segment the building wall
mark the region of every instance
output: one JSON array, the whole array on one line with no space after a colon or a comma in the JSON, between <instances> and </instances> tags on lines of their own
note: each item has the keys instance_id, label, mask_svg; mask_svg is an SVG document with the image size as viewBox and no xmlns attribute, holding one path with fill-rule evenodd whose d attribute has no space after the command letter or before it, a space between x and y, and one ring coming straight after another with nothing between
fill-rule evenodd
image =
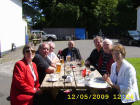
<instances>
[{"instance_id":1,"label":"building wall","mask_svg":"<svg viewBox=\"0 0 140 105\"><path fill-rule=\"evenodd\" d=\"M0 4L0 15L1 13L0 20L0 36L1 52L5 52L6 51L11 50L12 44L13 43L18 47L25 45L25 21L22 20L22 0L3 0Z\"/></svg>"},{"instance_id":2,"label":"building wall","mask_svg":"<svg viewBox=\"0 0 140 105\"><path fill-rule=\"evenodd\" d=\"M137 30L140 31L140 5L137 9Z\"/></svg>"},{"instance_id":3,"label":"building wall","mask_svg":"<svg viewBox=\"0 0 140 105\"><path fill-rule=\"evenodd\" d=\"M58 40L66 39L66 37L71 37L75 36L75 28L44 28L43 30L48 34L55 34L56 35Z\"/></svg>"}]
</instances>

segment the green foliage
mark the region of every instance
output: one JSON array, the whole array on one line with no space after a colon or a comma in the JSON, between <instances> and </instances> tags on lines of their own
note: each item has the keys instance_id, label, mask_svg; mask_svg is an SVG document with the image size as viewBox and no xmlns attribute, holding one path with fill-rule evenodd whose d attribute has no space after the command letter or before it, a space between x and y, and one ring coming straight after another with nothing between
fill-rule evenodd
<instances>
[{"instance_id":1,"label":"green foliage","mask_svg":"<svg viewBox=\"0 0 140 105\"><path fill-rule=\"evenodd\" d=\"M136 29L136 10L133 5L137 3L132 0L26 0L32 7L38 10L40 10L41 15L39 15L35 14L32 18L32 20L34 28L56 27L84 27L88 31L89 35L97 34L98 33L101 28L106 35L111 34L110 36L113 36L113 34L118 35L122 31L124 31L132 29Z\"/></svg>"}]
</instances>

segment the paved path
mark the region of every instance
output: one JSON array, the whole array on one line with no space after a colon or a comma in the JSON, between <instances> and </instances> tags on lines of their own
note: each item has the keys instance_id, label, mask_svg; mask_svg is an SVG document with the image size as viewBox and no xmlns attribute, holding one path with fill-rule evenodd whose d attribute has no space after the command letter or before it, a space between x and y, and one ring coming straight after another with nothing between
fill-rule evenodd
<instances>
[{"instance_id":1,"label":"paved path","mask_svg":"<svg viewBox=\"0 0 140 105\"><path fill-rule=\"evenodd\" d=\"M15 62L19 60L23 57L22 52L22 48L18 48L17 50L16 48L16 51L11 52L7 54L1 58L0 59L0 105L10 105L10 102L5 99L9 96L9 94L11 83L12 73ZM94 47L93 42L92 40L79 40L74 42L76 42L76 45L79 49L84 60L85 59L89 56L89 55ZM126 57L140 57L140 47L129 46L125 46L127 54ZM55 52L57 53L58 51L59 50L64 48L67 47L67 41L57 41L55 42L56 46ZM112 40L115 42L117 42L117 40ZM37 48L39 46L36 46L36 50Z\"/></svg>"}]
</instances>

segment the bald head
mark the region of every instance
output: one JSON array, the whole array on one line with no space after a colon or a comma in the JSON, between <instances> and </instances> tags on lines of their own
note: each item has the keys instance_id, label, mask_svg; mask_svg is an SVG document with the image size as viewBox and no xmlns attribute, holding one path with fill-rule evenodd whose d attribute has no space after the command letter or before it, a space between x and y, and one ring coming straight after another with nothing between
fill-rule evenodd
<instances>
[{"instance_id":1,"label":"bald head","mask_svg":"<svg viewBox=\"0 0 140 105\"><path fill-rule=\"evenodd\" d=\"M68 44L69 49L73 49L71 48L75 47L75 45L74 41L69 41Z\"/></svg>"}]
</instances>

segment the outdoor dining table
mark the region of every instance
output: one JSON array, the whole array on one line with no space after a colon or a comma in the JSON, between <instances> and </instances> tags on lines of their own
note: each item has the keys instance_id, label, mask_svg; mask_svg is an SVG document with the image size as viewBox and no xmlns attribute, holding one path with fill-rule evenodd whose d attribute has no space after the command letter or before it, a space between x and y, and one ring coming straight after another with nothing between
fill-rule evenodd
<instances>
[{"instance_id":1,"label":"outdoor dining table","mask_svg":"<svg viewBox=\"0 0 140 105\"><path fill-rule=\"evenodd\" d=\"M103 80L101 74L96 70L91 71L90 68L87 68L84 66L79 65L78 63L74 61L75 62L69 62L62 64L61 65L61 72L59 73L50 74L46 74L46 75L41 85L41 89L45 90L51 93L54 99L55 99L57 94L59 90L63 90L80 91L90 91L90 95L87 96L87 98L97 98L102 97L106 98L108 97L107 94L100 94L101 90L102 91L106 92L111 88L109 84ZM77 98L81 98L80 93L78 97L78 95L73 97L74 96L68 96L68 98L72 98L76 97Z\"/></svg>"}]
</instances>

